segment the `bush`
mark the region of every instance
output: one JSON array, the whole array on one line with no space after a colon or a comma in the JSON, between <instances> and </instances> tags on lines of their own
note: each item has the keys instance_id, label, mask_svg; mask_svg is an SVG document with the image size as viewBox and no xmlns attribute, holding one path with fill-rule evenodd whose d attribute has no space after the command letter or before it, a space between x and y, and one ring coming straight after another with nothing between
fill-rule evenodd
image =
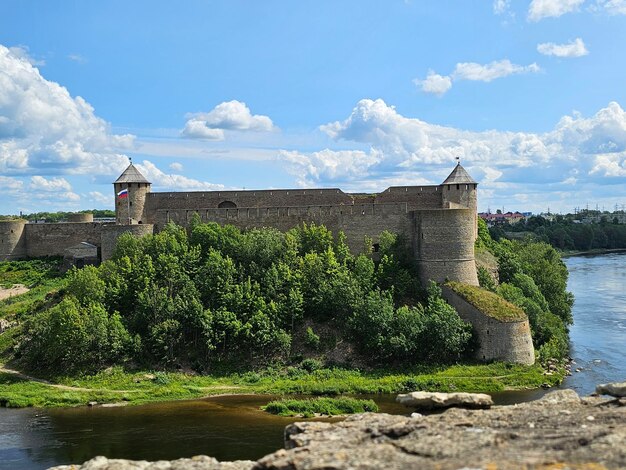
<instances>
[{"instance_id":1,"label":"bush","mask_svg":"<svg viewBox=\"0 0 626 470\"><path fill-rule=\"evenodd\" d=\"M305 339L305 343L310 347L314 349L318 349L320 345L320 337L316 334L315 334L313 330L310 326L306 328Z\"/></svg>"},{"instance_id":2,"label":"bush","mask_svg":"<svg viewBox=\"0 0 626 470\"><path fill-rule=\"evenodd\" d=\"M273 401L260 408L269 413L276 414L282 416L300 416L309 418L318 415L330 416L369 412L378 412L378 406L371 400L363 400L345 397L337 398L327 398L306 399L301 400L291 399L285 399Z\"/></svg>"}]
</instances>

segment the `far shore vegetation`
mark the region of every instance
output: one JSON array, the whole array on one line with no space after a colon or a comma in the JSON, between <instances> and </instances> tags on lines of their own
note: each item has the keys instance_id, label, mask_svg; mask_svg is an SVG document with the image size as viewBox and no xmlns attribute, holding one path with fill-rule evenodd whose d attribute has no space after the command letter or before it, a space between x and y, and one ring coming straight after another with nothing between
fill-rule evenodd
<instances>
[{"instance_id":1,"label":"far shore vegetation","mask_svg":"<svg viewBox=\"0 0 626 470\"><path fill-rule=\"evenodd\" d=\"M25 285L29 292L0 301L0 317L5 331L0 334L0 363L28 375L0 371L0 404L6 406L81 406L90 401L140 404L160 400L188 399L223 393L253 393L327 395L404 392L416 390L485 392L554 385L563 378L562 368L548 373L542 366L562 361L567 355L572 296L565 291L567 272L557 252L544 242L493 240L482 223L476 246L481 287L471 290L482 299L507 299L529 316L538 362L532 366L475 363L471 358L475 342L471 327L442 299L439 285L420 286L410 251L400 236L385 231L379 236L379 253L371 253L372 240L365 240L360 254L349 251L342 233L333 236L324 226L303 225L284 233L271 229L245 230L194 220L188 230L169 224L162 232L139 239L122 235L112 259L97 267L87 267L60 275L58 259L0 262L0 286ZM28 379L31 375L51 383Z\"/></svg>"}]
</instances>

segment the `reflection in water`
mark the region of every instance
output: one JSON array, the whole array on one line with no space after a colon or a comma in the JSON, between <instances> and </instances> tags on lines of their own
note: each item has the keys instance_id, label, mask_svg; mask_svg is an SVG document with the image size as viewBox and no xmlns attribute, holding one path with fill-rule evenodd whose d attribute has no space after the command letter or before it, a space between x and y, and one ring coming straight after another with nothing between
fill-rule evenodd
<instances>
[{"instance_id":1,"label":"reflection in water","mask_svg":"<svg viewBox=\"0 0 626 470\"><path fill-rule=\"evenodd\" d=\"M295 419L277 417L259 411L259 407L274 397L262 396L230 396L192 401L163 403L123 408L87 408L32 410L0 409L0 470L42 469L54 465L82 462L100 454L108 457L152 460L181 458L201 454L211 455L221 460L256 459L283 446L283 428ZM572 368L583 367L581 372L574 372L564 385L583 393L590 393L598 382L622 380L626 377L626 254L570 258L566 262L570 271L569 289L576 295L574 310L575 325L571 328L572 354L577 364ZM494 400L499 404L510 404L539 398L545 390L494 393ZM402 414L408 411L394 402L394 396L364 396L376 400L382 412Z\"/></svg>"}]
</instances>

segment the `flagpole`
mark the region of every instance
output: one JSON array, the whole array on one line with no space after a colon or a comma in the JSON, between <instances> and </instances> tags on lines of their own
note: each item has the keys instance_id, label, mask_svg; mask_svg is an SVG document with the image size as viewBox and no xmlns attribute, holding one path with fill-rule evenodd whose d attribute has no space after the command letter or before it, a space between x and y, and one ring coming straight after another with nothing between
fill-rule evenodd
<instances>
[{"instance_id":1,"label":"flagpole","mask_svg":"<svg viewBox=\"0 0 626 470\"><path fill-rule=\"evenodd\" d=\"M129 183L127 183L127 197L126 195L127 203L128 222L128 226L132 224L131 220L130 211L130 200Z\"/></svg>"}]
</instances>

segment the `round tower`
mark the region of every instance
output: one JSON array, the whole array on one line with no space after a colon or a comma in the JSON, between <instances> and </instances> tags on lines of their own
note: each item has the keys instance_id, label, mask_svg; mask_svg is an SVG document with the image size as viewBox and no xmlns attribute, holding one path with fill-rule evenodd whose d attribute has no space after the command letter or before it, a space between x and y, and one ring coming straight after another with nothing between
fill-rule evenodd
<instances>
[{"instance_id":1,"label":"round tower","mask_svg":"<svg viewBox=\"0 0 626 470\"><path fill-rule=\"evenodd\" d=\"M445 209L459 209L464 208L471 209L473 215L474 235L474 241L477 236L477 183L460 164L460 161L454 169L441 185L442 202Z\"/></svg>"},{"instance_id":2,"label":"round tower","mask_svg":"<svg viewBox=\"0 0 626 470\"><path fill-rule=\"evenodd\" d=\"M18 219L14 220L0 221L0 261L12 260L26 257L27 253L26 248L26 242L24 234L24 230L26 222L25 220Z\"/></svg>"},{"instance_id":3,"label":"round tower","mask_svg":"<svg viewBox=\"0 0 626 470\"><path fill-rule=\"evenodd\" d=\"M141 224L145 223L145 206L147 194L151 191L151 184L137 169L131 162L126 169L114 183L116 223L120 225L126 225Z\"/></svg>"}]
</instances>

